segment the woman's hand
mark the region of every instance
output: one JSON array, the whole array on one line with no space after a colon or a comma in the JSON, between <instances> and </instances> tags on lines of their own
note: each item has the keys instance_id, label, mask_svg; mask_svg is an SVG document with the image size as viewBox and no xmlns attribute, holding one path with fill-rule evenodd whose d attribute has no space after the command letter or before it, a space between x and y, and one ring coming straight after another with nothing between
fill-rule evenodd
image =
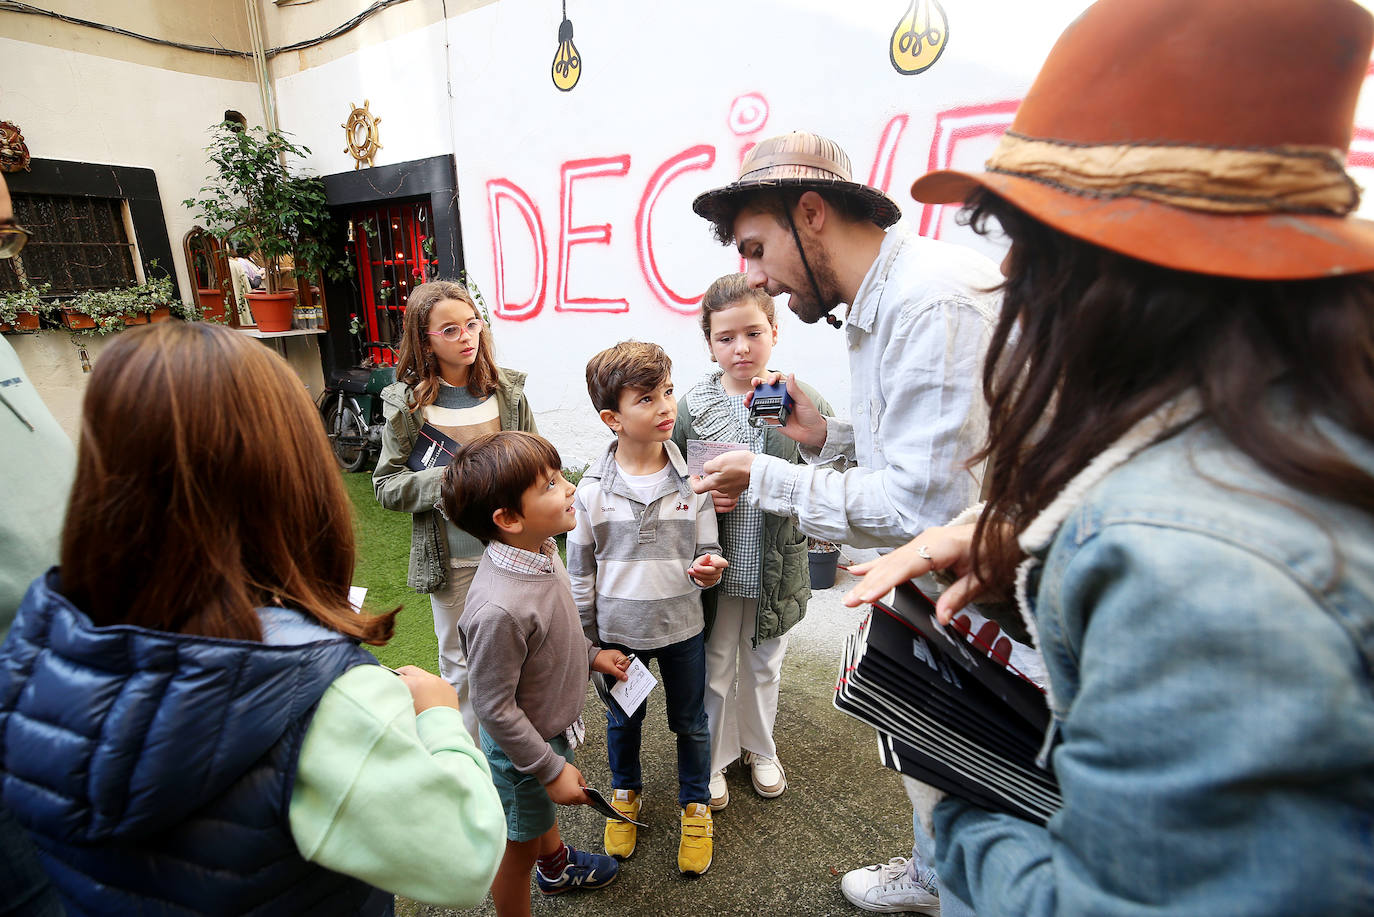
<instances>
[{"instance_id":1,"label":"woman's hand","mask_svg":"<svg viewBox=\"0 0 1374 917\"><path fill-rule=\"evenodd\" d=\"M850 566L847 572L864 578L841 599L846 606L853 607L879 599L897 585L934 571L946 571L956 577L955 583L942 592L936 604L938 621L947 625L956 612L987 590L972 570L971 552L975 523L965 525L933 528L927 530L905 545L875 560Z\"/></svg>"},{"instance_id":2,"label":"woman's hand","mask_svg":"<svg viewBox=\"0 0 1374 917\"><path fill-rule=\"evenodd\" d=\"M443 679L421 668L411 665L407 665L395 670L412 695L416 715L427 709L438 706L447 706L460 710L459 698L453 686Z\"/></svg>"}]
</instances>

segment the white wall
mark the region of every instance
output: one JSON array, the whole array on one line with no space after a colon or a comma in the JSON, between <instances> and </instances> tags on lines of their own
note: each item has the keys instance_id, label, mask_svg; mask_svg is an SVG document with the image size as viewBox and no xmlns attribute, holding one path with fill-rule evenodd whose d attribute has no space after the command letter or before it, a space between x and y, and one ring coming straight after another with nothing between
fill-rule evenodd
<instances>
[{"instance_id":1,"label":"white wall","mask_svg":"<svg viewBox=\"0 0 1374 917\"><path fill-rule=\"evenodd\" d=\"M837 139L852 158L855 178L883 186L904 210L906 224L918 230L923 214L905 189L926 167L938 123L947 137L953 110L966 109L958 124L1004 126L1053 39L1084 4L1075 2L1038 4L998 3L996 18L970 4L948 3L950 40L937 64L920 76L901 76L889 62L889 42L908 4L892 0L701 2L669 8L627 0L568 4L584 74L571 92L558 92L549 78L561 10L542 0L507 0L451 19L453 81L457 119L454 135L467 262L492 306L502 361L530 372L529 392L541 426L572 462L591 459L607 438L587 399L582 370L589 356L614 341L631 337L657 341L673 356L678 389L688 389L711 366L695 317L697 299L714 277L740 269L737 255L717 245L689 206L696 193L732 181L748 144L800 127ZM780 304L781 330L773 364L815 384L844 415L848 413L848 366L843 336L826 325L804 326ZM994 136L965 139L951 147L955 163L980 164ZM540 228L537 245L518 203ZM499 235L493 216L493 196L499 211Z\"/></svg>"},{"instance_id":2,"label":"white wall","mask_svg":"<svg viewBox=\"0 0 1374 917\"><path fill-rule=\"evenodd\" d=\"M444 52L447 23L438 22L276 81L279 125L312 149L305 166L319 175L352 170L356 164L345 148L346 140L342 126L353 105L362 106L367 100L371 114L380 116L381 149L374 161L375 165L409 161L452 152L451 127L454 106L448 97Z\"/></svg>"}]
</instances>

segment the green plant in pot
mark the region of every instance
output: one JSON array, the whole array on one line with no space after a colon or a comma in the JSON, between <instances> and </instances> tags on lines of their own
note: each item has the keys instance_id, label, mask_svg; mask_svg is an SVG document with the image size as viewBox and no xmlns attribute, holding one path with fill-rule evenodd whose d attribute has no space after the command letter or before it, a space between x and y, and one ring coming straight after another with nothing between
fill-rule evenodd
<instances>
[{"instance_id":1,"label":"green plant in pot","mask_svg":"<svg viewBox=\"0 0 1374 917\"><path fill-rule=\"evenodd\" d=\"M21 280L22 286L18 290L7 292L0 292L0 332L10 333L38 331L40 326L40 318L51 311L51 305L43 299L50 289L50 284L32 285L25 283Z\"/></svg>"},{"instance_id":2,"label":"green plant in pot","mask_svg":"<svg viewBox=\"0 0 1374 917\"><path fill-rule=\"evenodd\" d=\"M227 121L214 128L211 146L206 148L213 171L198 197L182 201L205 222L208 231L227 245L255 255L264 267L265 292L248 296L260 331L289 331L298 277L310 277L322 271L335 280L345 278L353 268L343 256L343 247L330 244L330 237L335 235L322 181L292 174L286 163L309 154L309 149L292 143L284 134L256 127L248 129Z\"/></svg>"}]
</instances>

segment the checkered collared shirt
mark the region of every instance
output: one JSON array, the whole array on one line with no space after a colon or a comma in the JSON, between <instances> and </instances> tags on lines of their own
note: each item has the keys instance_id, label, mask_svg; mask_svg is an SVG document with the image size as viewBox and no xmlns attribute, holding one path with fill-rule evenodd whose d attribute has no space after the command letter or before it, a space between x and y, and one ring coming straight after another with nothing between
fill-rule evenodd
<instances>
[{"instance_id":1,"label":"checkered collared shirt","mask_svg":"<svg viewBox=\"0 0 1374 917\"><path fill-rule=\"evenodd\" d=\"M526 574L539 574L552 573L554 569L553 558L557 556L556 544L553 537L545 540L537 553L514 547L494 540L489 543L487 550L494 564L500 568L510 572Z\"/></svg>"}]
</instances>

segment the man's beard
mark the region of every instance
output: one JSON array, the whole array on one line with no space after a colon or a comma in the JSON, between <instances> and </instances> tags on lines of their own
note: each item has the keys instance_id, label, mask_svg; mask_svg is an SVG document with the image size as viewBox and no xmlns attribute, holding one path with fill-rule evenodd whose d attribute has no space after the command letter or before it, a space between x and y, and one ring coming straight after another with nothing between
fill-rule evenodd
<instances>
[{"instance_id":1,"label":"man's beard","mask_svg":"<svg viewBox=\"0 0 1374 917\"><path fill-rule=\"evenodd\" d=\"M809 279L800 288L792 290L787 307L805 323L814 324L842 302L837 276L827 252L822 246L811 244L803 252L799 252L799 262L804 258L810 265L815 281L814 288ZM800 264L801 272L805 274L805 264ZM817 286L822 299L817 301Z\"/></svg>"}]
</instances>

